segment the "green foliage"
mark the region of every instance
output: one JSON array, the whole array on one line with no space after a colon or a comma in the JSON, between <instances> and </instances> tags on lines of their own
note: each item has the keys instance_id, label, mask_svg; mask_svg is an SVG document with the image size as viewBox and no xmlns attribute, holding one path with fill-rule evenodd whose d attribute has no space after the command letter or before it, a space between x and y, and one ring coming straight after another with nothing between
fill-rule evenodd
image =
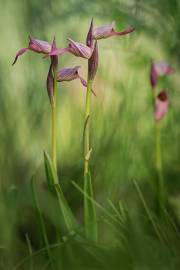
<instances>
[{"instance_id":1,"label":"green foliage","mask_svg":"<svg viewBox=\"0 0 180 270\"><path fill-rule=\"evenodd\" d=\"M179 251L180 247L179 225L180 221L180 201L179 197L180 183L180 171L179 167L180 155L180 132L179 59L180 5L178 0L143 0L91 1L87 0L55 1L1 1L0 15L1 19L0 82L0 207L0 270L19 269L24 270L49 269L51 261L46 250L49 250L55 269L85 269L169 270L180 269ZM44 158L46 177L44 174L42 148L50 149L50 107L45 85L45 80L50 62L30 52L22 56L17 63L15 68L10 67L15 54L19 48L27 46L27 37L30 32L34 37L51 41L55 33L58 47L65 47L67 37L84 42L92 15L98 25L115 20L119 30L128 25L134 25L137 31L123 39L102 41L99 45L100 64L94 86L97 97L93 97L92 126L91 132L93 152L91 163L94 197L91 194L91 185L87 185L86 193L83 188L83 180L82 139L85 92L77 81L68 84L62 83L58 88L58 173L54 172L51 160L45 151ZM154 167L154 129L152 115L152 105L149 83L149 69L151 57L156 60L166 60L176 69L176 73L167 79L159 82L160 89L167 87L171 101L169 113L162 123L162 153L164 180L167 193L167 204L163 214L157 215L154 181L156 174ZM98 225L98 244L84 237L83 220L83 196L87 198L87 223L91 225L91 234L95 240ZM87 67L84 61L68 55L60 58L59 67L82 64L81 72L83 76ZM28 178L40 163L40 168L36 177L35 186L36 206L34 203ZM132 179L138 179L134 186ZM95 206L97 210L97 218L94 213ZM43 229L46 236L42 235Z\"/></svg>"}]
</instances>

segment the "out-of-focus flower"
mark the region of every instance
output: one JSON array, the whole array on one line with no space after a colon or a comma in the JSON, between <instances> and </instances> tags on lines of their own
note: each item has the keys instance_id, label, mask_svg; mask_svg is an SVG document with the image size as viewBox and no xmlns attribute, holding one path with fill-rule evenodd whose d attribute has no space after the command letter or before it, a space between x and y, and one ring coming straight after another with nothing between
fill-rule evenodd
<instances>
[{"instance_id":1,"label":"out-of-focus flower","mask_svg":"<svg viewBox=\"0 0 180 270\"><path fill-rule=\"evenodd\" d=\"M53 43L49 43L46 41L44 41L32 38L33 37L29 36L29 42L28 47L20 49L17 53L13 62L13 66L15 64L19 56L23 54L29 50L34 51L34 52L43 54L48 56L51 52L53 56L58 54L56 52L57 50L55 46L55 49ZM60 54L60 50L59 48L58 55L64 53L64 50L62 49Z\"/></svg>"},{"instance_id":2,"label":"out-of-focus flower","mask_svg":"<svg viewBox=\"0 0 180 270\"><path fill-rule=\"evenodd\" d=\"M165 115L168 110L169 100L167 93L165 91L161 91L156 98L155 103L155 107L154 116L156 121L158 121L162 119Z\"/></svg>"},{"instance_id":3,"label":"out-of-focus flower","mask_svg":"<svg viewBox=\"0 0 180 270\"><path fill-rule=\"evenodd\" d=\"M152 61L151 65L150 78L150 82L153 89L156 86L158 79L160 76L164 76L172 74L174 71L174 69L168 65L169 64L163 62L159 63L153 63Z\"/></svg>"},{"instance_id":4,"label":"out-of-focus flower","mask_svg":"<svg viewBox=\"0 0 180 270\"><path fill-rule=\"evenodd\" d=\"M134 31L135 29L132 27L128 27L128 28L124 30L119 32L114 30L115 24L115 22L110 23L112 24L96 27L93 28L93 38L97 40L102 39L103 39L114 36L119 36L128 34Z\"/></svg>"}]
</instances>

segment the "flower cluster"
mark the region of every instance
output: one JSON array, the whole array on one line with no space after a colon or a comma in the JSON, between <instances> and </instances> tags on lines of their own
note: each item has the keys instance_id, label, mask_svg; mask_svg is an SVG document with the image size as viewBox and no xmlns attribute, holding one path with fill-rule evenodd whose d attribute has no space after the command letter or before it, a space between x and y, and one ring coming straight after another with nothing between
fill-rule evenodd
<instances>
[{"instance_id":1,"label":"flower cluster","mask_svg":"<svg viewBox=\"0 0 180 270\"><path fill-rule=\"evenodd\" d=\"M59 70L57 69L58 57L66 53L69 53L77 57L88 59L88 80L93 80L96 74L98 65L98 49L97 40L103 39L114 36L118 36L125 35L134 31L134 28L130 27L120 32L114 31L115 24L113 21L111 24L102 26L94 27L92 19L86 40L86 44L80 43L75 41L70 38L67 39L67 48L57 48L56 46L55 37L53 42L49 42L33 38L32 36L29 36L29 42L27 47L20 49L17 53L13 62L13 66L15 64L19 57L28 51L32 51L44 55L43 59L44 58L51 57L51 62L47 78L47 89L50 100L52 100L53 94L53 81L56 77L57 82L70 81L77 79L79 79L83 86L87 86L87 82L83 79L79 73L80 66L76 66L71 68L64 68ZM95 94L93 90L91 91Z\"/></svg>"},{"instance_id":2,"label":"flower cluster","mask_svg":"<svg viewBox=\"0 0 180 270\"><path fill-rule=\"evenodd\" d=\"M175 70L166 63L160 62L162 63L153 63L152 61L151 65L150 78L151 87L154 92L157 85L159 77L164 76L166 76L172 74L174 71ZM167 94L166 90L161 90L159 94L158 95L154 94L155 98L154 103L154 117L156 121L158 121L162 119L165 115L168 110L169 102L169 98Z\"/></svg>"}]
</instances>

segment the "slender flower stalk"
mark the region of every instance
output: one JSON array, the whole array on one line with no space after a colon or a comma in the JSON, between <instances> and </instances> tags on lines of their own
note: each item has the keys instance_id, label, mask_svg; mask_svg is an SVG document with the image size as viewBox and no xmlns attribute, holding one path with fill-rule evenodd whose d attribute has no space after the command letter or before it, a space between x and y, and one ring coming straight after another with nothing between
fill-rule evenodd
<instances>
[{"instance_id":1,"label":"slender flower stalk","mask_svg":"<svg viewBox=\"0 0 180 270\"><path fill-rule=\"evenodd\" d=\"M92 80L88 80L87 85L86 97L85 106L85 111L84 128L84 140L83 144L84 150L84 176L89 173L89 162L92 150L91 146L90 145L90 122L91 104L91 96Z\"/></svg>"},{"instance_id":2,"label":"slender flower stalk","mask_svg":"<svg viewBox=\"0 0 180 270\"><path fill-rule=\"evenodd\" d=\"M93 190L91 178L90 167L90 160L92 152L92 148L90 142L90 132L91 110L91 90L93 87L93 82L97 71L98 65L98 44L97 40L103 39L114 36L126 35L127 34L134 31L134 28L131 27L121 32L116 32L114 29L114 23L108 25L97 27L93 27L93 20L92 20L87 36L86 40L86 44L91 50L85 50L86 54L84 54L88 61L88 66L87 87L85 105L85 114L83 135L83 139L84 171L84 191L87 195L93 199ZM85 194L84 199L84 215L86 236L95 242L97 242L98 236L96 212L94 205L91 202L90 204ZM79 53L73 53L79 57ZM74 44L70 44L74 49ZM82 53L81 46L79 51ZM91 55L86 52L92 52Z\"/></svg>"}]
</instances>

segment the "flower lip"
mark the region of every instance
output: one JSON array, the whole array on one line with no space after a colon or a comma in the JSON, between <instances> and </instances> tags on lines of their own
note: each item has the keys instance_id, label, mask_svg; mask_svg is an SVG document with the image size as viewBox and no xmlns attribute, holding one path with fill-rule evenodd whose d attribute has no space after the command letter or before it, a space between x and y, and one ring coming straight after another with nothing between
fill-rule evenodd
<instances>
[{"instance_id":1,"label":"flower lip","mask_svg":"<svg viewBox=\"0 0 180 270\"><path fill-rule=\"evenodd\" d=\"M128 28L124 30L119 32L117 31L115 31L115 23L114 21L110 24L102 26L94 27L93 32L93 39L100 40L98 39L103 39L114 36L125 35L130 33L134 31L136 29L132 27L128 27Z\"/></svg>"},{"instance_id":2,"label":"flower lip","mask_svg":"<svg viewBox=\"0 0 180 270\"><path fill-rule=\"evenodd\" d=\"M77 79L79 79L81 83L84 87L87 87L87 83L80 75L78 71L80 67L81 66L76 66L72 68L65 68L58 70L56 74L57 74L57 81L60 82L67 81L71 81ZM96 97L96 93L93 90L92 88L91 91Z\"/></svg>"}]
</instances>

